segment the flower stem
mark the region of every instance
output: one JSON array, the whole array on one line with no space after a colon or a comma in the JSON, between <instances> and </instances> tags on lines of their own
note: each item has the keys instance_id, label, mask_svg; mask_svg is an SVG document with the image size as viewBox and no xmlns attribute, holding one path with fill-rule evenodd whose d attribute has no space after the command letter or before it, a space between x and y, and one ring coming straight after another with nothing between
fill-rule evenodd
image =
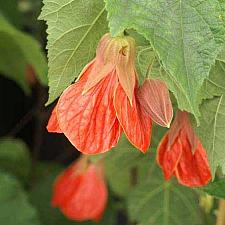
<instances>
[{"instance_id":1,"label":"flower stem","mask_svg":"<svg viewBox=\"0 0 225 225\"><path fill-rule=\"evenodd\" d=\"M225 225L225 200L220 199L219 202L219 207L217 213L217 220L216 225Z\"/></svg>"},{"instance_id":2,"label":"flower stem","mask_svg":"<svg viewBox=\"0 0 225 225\"><path fill-rule=\"evenodd\" d=\"M155 62L155 56L152 61L149 65L147 69L147 71L145 77L150 78L153 67L153 66Z\"/></svg>"}]
</instances>

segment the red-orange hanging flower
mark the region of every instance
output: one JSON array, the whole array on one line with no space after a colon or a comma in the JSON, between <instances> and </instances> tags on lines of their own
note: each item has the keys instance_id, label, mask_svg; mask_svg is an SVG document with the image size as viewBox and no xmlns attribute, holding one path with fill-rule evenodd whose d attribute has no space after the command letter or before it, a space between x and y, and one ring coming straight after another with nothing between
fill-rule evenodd
<instances>
[{"instance_id":1,"label":"red-orange hanging flower","mask_svg":"<svg viewBox=\"0 0 225 225\"><path fill-rule=\"evenodd\" d=\"M74 163L67 169L60 174L56 180L53 188L52 207L59 207L63 214L70 219L79 221L90 220L98 221L102 218L106 205L108 197L108 193L106 184L104 180L103 169L102 165L98 163L97 164L93 164L88 161L87 157L82 156L79 160Z\"/></svg>"},{"instance_id":2,"label":"red-orange hanging flower","mask_svg":"<svg viewBox=\"0 0 225 225\"><path fill-rule=\"evenodd\" d=\"M61 96L55 109L54 109L47 128L49 132L62 132L78 150L85 154L92 154L101 153L109 150L117 145L122 129L131 143L143 152L147 151L150 143L151 130L152 124L150 116L146 114L140 106L136 96L137 90L137 76L135 66L135 43L133 38L127 36L111 38L110 34L105 34L102 38L98 46L96 53L96 58L85 67L75 84L73 84L66 89Z\"/></svg>"},{"instance_id":3,"label":"red-orange hanging flower","mask_svg":"<svg viewBox=\"0 0 225 225\"><path fill-rule=\"evenodd\" d=\"M189 120L188 113L179 111L178 110L175 120L170 129L163 138L158 147L158 152L157 159L160 166L163 170L165 178L168 180L170 179L172 175L175 175L180 183L187 186L192 187L196 187L206 185L211 179L211 174L207 157L206 152L197 136L194 131Z\"/></svg>"},{"instance_id":4,"label":"red-orange hanging flower","mask_svg":"<svg viewBox=\"0 0 225 225\"><path fill-rule=\"evenodd\" d=\"M164 82L159 80L147 79L139 89L138 94L139 99L140 103L146 112L146 113L150 115L153 121L158 124L165 127L169 127L173 116L173 109L169 94L168 88Z\"/></svg>"}]
</instances>

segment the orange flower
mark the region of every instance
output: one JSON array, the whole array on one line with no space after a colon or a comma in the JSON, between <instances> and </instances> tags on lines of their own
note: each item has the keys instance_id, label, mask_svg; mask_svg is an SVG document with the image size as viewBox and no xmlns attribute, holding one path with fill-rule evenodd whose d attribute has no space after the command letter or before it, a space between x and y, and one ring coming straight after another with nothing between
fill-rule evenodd
<instances>
[{"instance_id":1,"label":"orange flower","mask_svg":"<svg viewBox=\"0 0 225 225\"><path fill-rule=\"evenodd\" d=\"M62 132L78 150L85 154L92 154L101 153L109 150L117 145L122 129L132 144L143 152L147 151L150 144L150 140L152 123L150 118L140 106L136 96L137 90L137 76L135 66L135 43L133 38L125 36L112 38L109 34L105 34L102 38L98 46L95 59L87 65L81 73L76 83L68 87L62 94L55 109L54 109L47 128L49 132Z\"/></svg>"},{"instance_id":2,"label":"orange flower","mask_svg":"<svg viewBox=\"0 0 225 225\"><path fill-rule=\"evenodd\" d=\"M168 180L170 179L172 175L175 175L180 183L186 186L192 187L196 187L206 185L211 179L211 174L207 157L206 152L197 136L194 131L189 120L188 113L179 111L178 110L175 120L170 129L163 138L161 142L158 147L158 153L157 157L158 163L163 170L165 178Z\"/></svg>"},{"instance_id":3,"label":"orange flower","mask_svg":"<svg viewBox=\"0 0 225 225\"><path fill-rule=\"evenodd\" d=\"M74 163L67 169L60 174L56 180L53 188L52 207L59 207L63 214L70 219L79 221L90 220L99 221L102 217L106 206L108 195L107 187L104 178L103 173L103 169L101 164L89 164L87 157L83 157Z\"/></svg>"},{"instance_id":4,"label":"orange flower","mask_svg":"<svg viewBox=\"0 0 225 225\"><path fill-rule=\"evenodd\" d=\"M149 114L153 121L158 124L165 127L169 127L173 116L173 111L172 104L170 98L168 89L166 85L163 81L150 79L147 79L139 89L138 95L140 103L143 107L145 110L147 114Z\"/></svg>"}]
</instances>

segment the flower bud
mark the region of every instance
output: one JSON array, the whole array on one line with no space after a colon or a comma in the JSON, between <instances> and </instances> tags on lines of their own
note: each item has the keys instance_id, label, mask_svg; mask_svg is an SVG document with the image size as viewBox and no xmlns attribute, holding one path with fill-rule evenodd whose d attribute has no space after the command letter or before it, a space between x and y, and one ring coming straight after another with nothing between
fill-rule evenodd
<instances>
[{"instance_id":1,"label":"flower bud","mask_svg":"<svg viewBox=\"0 0 225 225\"><path fill-rule=\"evenodd\" d=\"M144 109L147 114L151 117L154 122L164 127L170 127L170 125L173 115L173 111L172 104L170 98L168 89L166 85L163 81L150 79L147 79L139 89L139 91L138 95L140 103Z\"/></svg>"}]
</instances>

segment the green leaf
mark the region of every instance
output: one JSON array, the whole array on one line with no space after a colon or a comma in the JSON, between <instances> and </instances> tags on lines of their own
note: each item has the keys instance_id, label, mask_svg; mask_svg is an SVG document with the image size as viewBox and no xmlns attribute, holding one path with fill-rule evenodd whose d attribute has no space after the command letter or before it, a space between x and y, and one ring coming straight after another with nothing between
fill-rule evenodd
<instances>
[{"instance_id":1,"label":"green leaf","mask_svg":"<svg viewBox=\"0 0 225 225\"><path fill-rule=\"evenodd\" d=\"M223 94L221 97L215 97L212 99L204 101L200 109L202 116L200 120L200 126L196 128L196 130L202 142L205 149L206 149L213 177L214 177L217 168L219 165L222 169L223 173L225 173L225 156L224 152L225 140L225 122L224 124L225 118L225 98Z\"/></svg>"},{"instance_id":2,"label":"green leaf","mask_svg":"<svg viewBox=\"0 0 225 225\"><path fill-rule=\"evenodd\" d=\"M46 224L51 225L70 225L75 224L65 218L58 209L54 208L51 207L52 187L55 179L63 169L64 168L60 165L55 163L47 162L37 164L37 169L35 182L32 189L30 193L30 199L32 204L37 208L40 218L41 223L44 225Z\"/></svg>"},{"instance_id":3,"label":"green leaf","mask_svg":"<svg viewBox=\"0 0 225 225\"><path fill-rule=\"evenodd\" d=\"M155 50L164 68L168 72L164 78L170 89L174 94L178 102L179 108L190 112L194 114L197 119L199 117L198 100L198 93L202 85L204 80L209 74L210 68L214 63L217 55L222 47L224 39L224 22L221 15L222 11L218 0L210 0L206 1L198 0L191 0L179 1L173 0L169 1L163 0L145 0L141 1L117 0L106 0L106 6L108 13L108 17L111 33L115 36L119 34L125 29L134 28L148 40L151 42L151 45Z\"/></svg>"},{"instance_id":4,"label":"green leaf","mask_svg":"<svg viewBox=\"0 0 225 225\"><path fill-rule=\"evenodd\" d=\"M9 0L11 1L0 0L0 15L2 14L3 16L7 18L7 20L11 22L11 23L17 27L21 27L21 15L18 9L18 0Z\"/></svg>"},{"instance_id":5,"label":"green leaf","mask_svg":"<svg viewBox=\"0 0 225 225\"><path fill-rule=\"evenodd\" d=\"M187 225L191 224L194 225L198 225L202 224L200 217L200 211L198 206L198 202L195 194L193 190L184 187L172 182L166 182L157 169L148 176L144 182L137 186L129 193L128 200L128 214L131 220L139 223L137 224L144 225Z\"/></svg>"},{"instance_id":6,"label":"green leaf","mask_svg":"<svg viewBox=\"0 0 225 225\"><path fill-rule=\"evenodd\" d=\"M94 222L90 221L81 223L77 223L77 225L115 225L119 224L117 222L117 218L116 203L117 202L113 201L112 196L109 196L107 207L104 213L104 215L100 222Z\"/></svg>"},{"instance_id":7,"label":"green leaf","mask_svg":"<svg viewBox=\"0 0 225 225\"><path fill-rule=\"evenodd\" d=\"M142 84L144 80L149 77L152 77L155 72L158 76L159 75L158 72L159 72L158 68L156 69L155 69L154 65L156 55L155 54L152 50L151 46L141 46L137 48L137 52L136 65L139 76L139 80Z\"/></svg>"},{"instance_id":8,"label":"green leaf","mask_svg":"<svg viewBox=\"0 0 225 225\"><path fill-rule=\"evenodd\" d=\"M223 94L225 94L225 63L218 61L217 60L215 66L213 66L210 72L210 77L205 80L203 85L201 89L201 98L207 99L212 98L215 96L220 96Z\"/></svg>"},{"instance_id":9,"label":"green leaf","mask_svg":"<svg viewBox=\"0 0 225 225\"><path fill-rule=\"evenodd\" d=\"M204 187L202 189L209 194L218 198L222 198L225 199L225 179L220 179L222 180L215 181Z\"/></svg>"},{"instance_id":10,"label":"green leaf","mask_svg":"<svg viewBox=\"0 0 225 225\"><path fill-rule=\"evenodd\" d=\"M158 146L163 137L168 130L168 128L162 127L156 124L153 124L152 135L151 144L152 148L157 149Z\"/></svg>"},{"instance_id":11,"label":"green leaf","mask_svg":"<svg viewBox=\"0 0 225 225\"><path fill-rule=\"evenodd\" d=\"M159 79L165 80L165 76L166 78L168 75L164 69L162 67L155 53L150 45L145 45L147 46L139 46L137 49L137 56L136 65L140 80L141 84L146 78Z\"/></svg>"},{"instance_id":12,"label":"green leaf","mask_svg":"<svg viewBox=\"0 0 225 225\"><path fill-rule=\"evenodd\" d=\"M151 160L152 156L148 152L146 155L142 153L130 144L126 137L122 136L116 148L109 152L105 154L104 165L105 163L105 171L108 182L114 192L118 195L122 196L126 196L129 192L129 191L135 184L140 182L143 177L145 177L145 174L152 165Z\"/></svg>"},{"instance_id":13,"label":"green leaf","mask_svg":"<svg viewBox=\"0 0 225 225\"><path fill-rule=\"evenodd\" d=\"M0 139L0 169L14 174L15 175L24 180L27 178L30 172L31 166L31 160L28 149L24 142L23 142L19 140L7 138L3 138L5 139Z\"/></svg>"},{"instance_id":14,"label":"green leaf","mask_svg":"<svg viewBox=\"0 0 225 225\"><path fill-rule=\"evenodd\" d=\"M122 135L118 144L113 150L100 156L92 156L92 160L95 161L101 160L104 157L105 173L110 186L115 193L120 196L126 197L130 190L137 184L142 182L151 171L155 168L156 164L154 161L155 148L156 149L159 142L165 133L167 129L154 125L153 129L151 141L151 145L149 151L145 154L142 153L132 145L130 143L124 135Z\"/></svg>"},{"instance_id":15,"label":"green leaf","mask_svg":"<svg viewBox=\"0 0 225 225\"><path fill-rule=\"evenodd\" d=\"M26 69L28 65L32 66L36 73L37 77L42 84L47 84L47 66L45 57L42 51L38 42L30 36L26 34L21 32L8 23L4 18L0 16L0 73L14 80L26 91L28 91L28 87L27 83L25 79L25 75Z\"/></svg>"},{"instance_id":16,"label":"green leaf","mask_svg":"<svg viewBox=\"0 0 225 225\"><path fill-rule=\"evenodd\" d=\"M8 175L2 172L0 172L0 224L9 225L39 225L39 222L36 211L28 201L28 198L26 194L21 187L19 183L15 178Z\"/></svg>"},{"instance_id":17,"label":"green leaf","mask_svg":"<svg viewBox=\"0 0 225 225\"><path fill-rule=\"evenodd\" d=\"M44 4L40 18L46 20L48 27L47 31L48 35L48 42L47 46L48 50L49 68L49 99L47 104L49 104L55 100L68 85L70 85L79 74L83 68L90 60L94 58L97 44L103 34L107 32L107 28L105 8L103 0L58 0L43 0Z\"/></svg>"},{"instance_id":18,"label":"green leaf","mask_svg":"<svg viewBox=\"0 0 225 225\"><path fill-rule=\"evenodd\" d=\"M217 60L225 63L225 44L224 44L220 52L217 56ZM225 11L225 10L224 9L224 11Z\"/></svg>"},{"instance_id":19,"label":"green leaf","mask_svg":"<svg viewBox=\"0 0 225 225\"><path fill-rule=\"evenodd\" d=\"M140 34L133 29L128 29L130 30L126 30L126 34L133 37L135 39L136 45L137 46L141 46L143 47L149 45L149 41L148 41Z\"/></svg>"}]
</instances>

